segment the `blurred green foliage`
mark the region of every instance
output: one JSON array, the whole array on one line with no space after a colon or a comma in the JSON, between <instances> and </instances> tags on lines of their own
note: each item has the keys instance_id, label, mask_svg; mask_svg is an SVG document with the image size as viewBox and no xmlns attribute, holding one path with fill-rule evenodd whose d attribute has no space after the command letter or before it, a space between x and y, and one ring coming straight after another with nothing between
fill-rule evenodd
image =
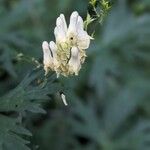
<instances>
[{"instance_id":1,"label":"blurred green foliage","mask_svg":"<svg viewBox=\"0 0 150 150\"><path fill-rule=\"evenodd\" d=\"M41 43L45 40L49 41L54 39L53 31L56 19L60 13L64 13L68 20L72 11L77 10L86 19L87 9L92 16L92 12L88 6L88 1L84 0L4 0L0 0L0 150L51 150L146 150L150 150L150 68L150 0L111 0L111 9L107 16L102 23L97 25L93 22L89 27L89 31L95 30L95 38L87 52L88 56L78 76L74 77L56 79L54 74L49 75L48 80L44 76L44 71L40 68L35 69L34 63L28 59L24 61L17 60L17 54L22 53L27 58L34 58L42 64L42 52ZM65 107L61 101L58 93L61 89L65 93L69 106Z\"/></svg>"}]
</instances>

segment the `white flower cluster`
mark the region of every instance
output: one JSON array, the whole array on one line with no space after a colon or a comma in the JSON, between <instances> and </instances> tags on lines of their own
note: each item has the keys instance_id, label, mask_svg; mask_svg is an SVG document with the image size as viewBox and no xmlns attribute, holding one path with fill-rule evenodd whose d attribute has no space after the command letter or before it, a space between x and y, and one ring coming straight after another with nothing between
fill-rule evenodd
<instances>
[{"instance_id":1,"label":"white flower cluster","mask_svg":"<svg viewBox=\"0 0 150 150\"><path fill-rule=\"evenodd\" d=\"M58 78L60 74L61 74L65 76L71 75L73 74L78 75L78 73L81 68L81 64L83 64L85 60L86 56L86 51L85 51L89 46L91 37L90 37L84 29L83 20L79 15L78 12L75 11L71 14L70 19L70 23L67 29L67 27L65 17L62 13L57 19L56 22L56 26L54 30L55 37L56 41L56 43L52 41L49 43L45 40L42 45L44 57L43 60L44 65L44 69L46 73L47 74L49 70L52 70L56 72Z\"/></svg>"}]
</instances>

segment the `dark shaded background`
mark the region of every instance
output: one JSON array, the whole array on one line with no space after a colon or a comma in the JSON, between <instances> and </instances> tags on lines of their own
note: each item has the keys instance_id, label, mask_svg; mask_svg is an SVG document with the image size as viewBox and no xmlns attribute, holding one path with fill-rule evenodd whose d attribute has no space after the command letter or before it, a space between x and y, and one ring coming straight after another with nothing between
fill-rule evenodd
<instances>
[{"instance_id":1,"label":"dark shaded background","mask_svg":"<svg viewBox=\"0 0 150 150\"><path fill-rule=\"evenodd\" d=\"M59 79L65 87L64 91L66 95L69 106L65 107L58 96L51 96L51 101L43 105L47 113L43 115L39 114L28 113L23 122L24 126L33 133L33 137L24 137L31 141L29 147L34 150L38 149L43 150L150 150L150 57L150 0L115 0L111 2L112 7L108 16L104 20L104 24L95 26L95 40L92 41L89 49L87 50L88 56L80 72L79 76ZM2 96L17 86L28 72L34 68L34 65L25 61L17 61L16 56L20 52L27 56L36 58L42 63L42 52L41 43L45 40L49 41L54 39L54 35L53 31L55 26L56 19L60 13L64 13L68 19L72 11L76 10L84 17L86 16L88 4L88 0L0 0L0 95ZM0 150L10 150L8 147L2 149L1 145L3 137L0 134ZM11 150L20 150L17 146L12 145ZM0 131L4 130L0 126Z\"/></svg>"}]
</instances>

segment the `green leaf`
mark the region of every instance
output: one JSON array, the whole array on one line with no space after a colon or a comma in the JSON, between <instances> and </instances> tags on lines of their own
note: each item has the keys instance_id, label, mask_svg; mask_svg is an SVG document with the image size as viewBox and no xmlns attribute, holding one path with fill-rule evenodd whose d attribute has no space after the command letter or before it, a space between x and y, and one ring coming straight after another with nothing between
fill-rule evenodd
<instances>
[{"instance_id":1,"label":"green leaf","mask_svg":"<svg viewBox=\"0 0 150 150\"><path fill-rule=\"evenodd\" d=\"M23 128L23 127L19 125L17 119L11 118L12 117L7 117L3 115L0 115L0 123L1 121L0 128L0 146L1 150L13 150L11 149L20 150L29 150L29 148L25 145L29 143L29 141L25 140L21 137L20 136L22 135L31 136L31 133L27 130Z\"/></svg>"},{"instance_id":2,"label":"green leaf","mask_svg":"<svg viewBox=\"0 0 150 150\"><path fill-rule=\"evenodd\" d=\"M48 94L52 94L58 91L60 87L59 84L51 82L55 79L51 79L53 80L47 82L47 84L43 87L40 83L39 85L38 80L41 80L43 83L42 78L44 78L44 72L39 70L38 71L34 71L27 75L23 81L14 89L4 96L0 98L0 111L6 112L9 111L23 112L24 111L30 111L38 113L45 113L45 111L39 107L42 102L46 102L49 99Z\"/></svg>"}]
</instances>

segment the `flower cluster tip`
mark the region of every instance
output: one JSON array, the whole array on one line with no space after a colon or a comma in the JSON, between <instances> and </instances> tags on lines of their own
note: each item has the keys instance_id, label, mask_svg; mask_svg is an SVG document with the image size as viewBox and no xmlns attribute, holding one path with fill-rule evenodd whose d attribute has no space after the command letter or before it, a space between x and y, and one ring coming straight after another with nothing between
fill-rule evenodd
<instances>
[{"instance_id":1,"label":"flower cluster tip","mask_svg":"<svg viewBox=\"0 0 150 150\"><path fill-rule=\"evenodd\" d=\"M43 61L45 73L46 74L51 70L56 72L58 78L61 75L65 76L74 75L72 74L78 75L80 68L81 70L81 66L84 62L86 57L86 52L85 50L89 47L91 38L88 34L84 29L84 25L83 20L76 10L71 14L70 18L70 22L68 28L67 25L66 20L64 15L62 14L57 18L56 22L56 26L54 30L55 40L57 41L53 42L52 40L49 44L47 41L44 41L42 45L43 53Z\"/></svg>"}]
</instances>

